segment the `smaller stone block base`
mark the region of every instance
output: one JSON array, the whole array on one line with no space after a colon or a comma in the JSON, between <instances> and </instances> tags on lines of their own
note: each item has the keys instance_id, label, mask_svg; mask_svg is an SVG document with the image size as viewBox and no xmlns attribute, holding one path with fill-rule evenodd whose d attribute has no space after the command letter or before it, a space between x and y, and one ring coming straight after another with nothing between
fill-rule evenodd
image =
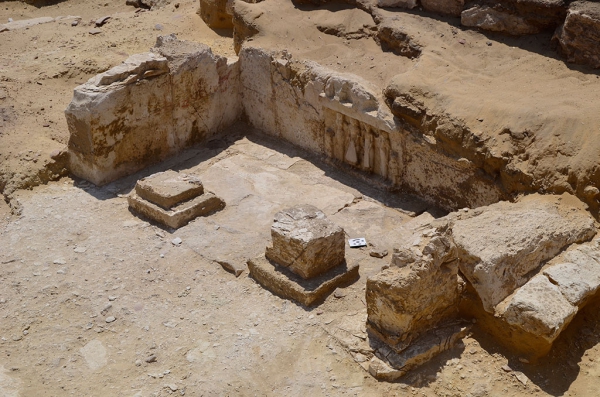
<instances>
[{"instance_id":1,"label":"smaller stone block base","mask_svg":"<svg viewBox=\"0 0 600 397\"><path fill-rule=\"evenodd\" d=\"M162 207L168 209L184 201L190 200L195 197L202 195L204 191L202 183L197 177L176 172L177 171L169 170L151 175L138 181L135 188L138 196Z\"/></svg>"},{"instance_id":2,"label":"smaller stone block base","mask_svg":"<svg viewBox=\"0 0 600 397\"><path fill-rule=\"evenodd\" d=\"M211 193L205 193L191 200L179 204L173 207L168 211L140 197L136 194L132 194L128 198L129 207L138 213L163 225L174 229L184 226L190 221L199 216L205 216L215 212L221 210L226 206L223 200Z\"/></svg>"},{"instance_id":3,"label":"smaller stone block base","mask_svg":"<svg viewBox=\"0 0 600 397\"><path fill-rule=\"evenodd\" d=\"M375 349L375 355L369 363L369 373L378 380L390 381L394 381L405 375L408 371L427 362L439 354L454 347L456 343L467 335L470 330L470 326L464 324L456 323L437 328L430 331L422 336L401 352L397 352L384 343L374 338L370 338L372 347Z\"/></svg>"},{"instance_id":4,"label":"smaller stone block base","mask_svg":"<svg viewBox=\"0 0 600 397\"><path fill-rule=\"evenodd\" d=\"M349 266L345 261L327 272L317 277L306 280L295 274L288 269L268 260L264 255L262 255L247 262L251 276L261 285L273 293L282 297L296 301L305 306L310 306L320 301L335 290L339 286L351 283L355 281L359 278L359 266L355 265Z\"/></svg>"}]
</instances>

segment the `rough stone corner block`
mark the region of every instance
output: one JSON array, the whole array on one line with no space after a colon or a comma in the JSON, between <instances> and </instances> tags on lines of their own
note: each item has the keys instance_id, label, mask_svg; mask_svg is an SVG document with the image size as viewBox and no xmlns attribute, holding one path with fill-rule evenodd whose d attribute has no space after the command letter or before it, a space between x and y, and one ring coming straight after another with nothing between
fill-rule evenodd
<instances>
[{"instance_id":1,"label":"rough stone corner block","mask_svg":"<svg viewBox=\"0 0 600 397\"><path fill-rule=\"evenodd\" d=\"M239 91L239 63L214 54L206 45L178 40L174 35L159 37L152 52L133 55L124 62L76 87L72 101L65 111L70 134L69 145L69 168L72 173L98 185L102 185L158 162L190 145L204 142L240 118L242 106Z\"/></svg>"},{"instance_id":2,"label":"rough stone corner block","mask_svg":"<svg viewBox=\"0 0 600 397\"><path fill-rule=\"evenodd\" d=\"M424 238L418 246L396 249L392 259L391 267L367 279L366 293L367 313L367 327L371 334L395 349L400 350L404 349L421 335L444 321L455 319L458 313L458 301L463 287L458 276L458 261L456 248L451 240L445 235L437 233L430 238Z\"/></svg>"},{"instance_id":3,"label":"rough stone corner block","mask_svg":"<svg viewBox=\"0 0 600 397\"><path fill-rule=\"evenodd\" d=\"M345 237L343 229L326 218L325 214L314 206L303 205L287 209L277 213L271 229L272 245L266 249L266 258L288 269L306 280L324 273L343 262L345 257Z\"/></svg>"}]
</instances>

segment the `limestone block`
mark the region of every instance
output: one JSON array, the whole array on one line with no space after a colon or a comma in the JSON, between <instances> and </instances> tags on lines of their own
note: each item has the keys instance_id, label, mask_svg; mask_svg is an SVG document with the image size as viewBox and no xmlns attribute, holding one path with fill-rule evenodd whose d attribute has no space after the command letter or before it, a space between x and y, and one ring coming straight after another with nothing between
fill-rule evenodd
<instances>
[{"instance_id":1,"label":"limestone block","mask_svg":"<svg viewBox=\"0 0 600 397\"><path fill-rule=\"evenodd\" d=\"M224 208L225 204L223 200L211 193L208 192L189 200L174 206L167 211L161 207L134 194L128 196L128 203L130 208L136 212L165 226L176 229L185 225L197 217L209 215Z\"/></svg>"},{"instance_id":2,"label":"limestone block","mask_svg":"<svg viewBox=\"0 0 600 397\"><path fill-rule=\"evenodd\" d=\"M500 2L485 0L481 0L471 3L471 7L461 13L461 23L465 26L477 27L483 30L495 31L513 35L519 35L534 34L554 29L563 22L566 15L566 2L562 0L511 0Z\"/></svg>"},{"instance_id":3,"label":"limestone block","mask_svg":"<svg viewBox=\"0 0 600 397\"><path fill-rule=\"evenodd\" d=\"M600 41L600 3L587 1L578 1L570 4L564 24L559 27L554 35L553 40L557 42L559 51L569 62L580 64L588 65L594 68L600 68L600 47L598 44Z\"/></svg>"},{"instance_id":4,"label":"limestone block","mask_svg":"<svg viewBox=\"0 0 600 397\"><path fill-rule=\"evenodd\" d=\"M265 288L277 295L296 301L305 306L310 306L319 303L330 294L339 286L346 285L355 281L359 278L359 265L347 265L345 261L339 265L320 275L307 280L300 277L285 267L280 266L262 255L247 262L248 268L252 277Z\"/></svg>"},{"instance_id":5,"label":"limestone block","mask_svg":"<svg viewBox=\"0 0 600 397\"><path fill-rule=\"evenodd\" d=\"M272 246L266 248L266 257L305 279L311 278L326 272L344 261L345 255L345 237L343 229L328 220L323 212L311 205L301 205L284 210L275 214L274 221L271 230Z\"/></svg>"},{"instance_id":6,"label":"limestone block","mask_svg":"<svg viewBox=\"0 0 600 397\"><path fill-rule=\"evenodd\" d=\"M200 0L200 7L198 11L199 14L208 27L215 28L226 28L230 29L233 28L233 21L232 0Z\"/></svg>"},{"instance_id":7,"label":"limestone block","mask_svg":"<svg viewBox=\"0 0 600 397\"><path fill-rule=\"evenodd\" d=\"M452 222L452 236L458 248L460 263L460 270L471 283L479 296L486 311L493 313L495 306L528 281L528 274L539 266L542 262L552 258L570 244L586 241L592 238L596 231L594 221L580 201L572 195L566 193L561 196L551 195L530 195L515 203L501 202L464 213Z\"/></svg>"},{"instance_id":8,"label":"limestone block","mask_svg":"<svg viewBox=\"0 0 600 397\"><path fill-rule=\"evenodd\" d=\"M204 193L203 185L197 177L179 173L172 170L157 173L138 181L135 188L137 195L144 199L160 206L168 210L176 204L189 200Z\"/></svg>"},{"instance_id":9,"label":"limestone block","mask_svg":"<svg viewBox=\"0 0 600 397\"><path fill-rule=\"evenodd\" d=\"M421 4L424 9L428 11L444 15L456 16L460 16L464 6L465 2L464 0L421 0Z\"/></svg>"},{"instance_id":10,"label":"limestone block","mask_svg":"<svg viewBox=\"0 0 600 397\"><path fill-rule=\"evenodd\" d=\"M241 114L241 104L239 96L239 68L236 60L228 61L225 57L216 56L204 45L180 41L173 35L158 38L155 52L133 55L121 64L77 87L72 101L65 111L70 134L69 145L69 159L71 172L98 185L104 184L160 161L187 146L208 140L211 136L236 121Z\"/></svg>"},{"instance_id":11,"label":"limestone block","mask_svg":"<svg viewBox=\"0 0 600 397\"><path fill-rule=\"evenodd\" d=\"M600 290L600 249L597 244L597 240L591 243L580 245L566 251L558 257L551 261L549 265L543 270L543 274L548 277L551 282L556 285L563 295L573 306L582 307Z\"/></svg>"},{"instance_id":12,"label":"limestone block","mask_svg":"<svg viewBox=\"0 0 600 397\"><path fill-rule=\"evenodd\" d=\"M570 322L578 310L563 295L559 287L555 285L544 275L539 274L530 280L497 309L497 313L509 324L517 327L535 336L540 337L551 343Z\"/></svg>"},{"instance_id":13,"label":"limestone block","mask_svg":"<svg viewBox=\"0 0 600 397\"><path fill-rule=\"evenodd\" d=\"M434 232L430 237L417 237L416 245L400 249L395 249L390 268L368 278L366 288L366 298L368 318L367 325L369 330L380 339L397 350L401 350L422 334L442 321L454 317L458 312L458 301L461 289L458 277L458 260L456 248L447 235Z\"/></svg>"},{"instance_id":14,"label":"limestone block","mask_svg":"<svg viewBox=\"0 0 600 397\"><path fill-rule=\"evenodd\" d=\"M523 16L517 15L502 11L486 6L476 6L463 11L461 14L461 25L469 27L476 27L483 30L506 33L515 36L539 33L539 28L530 24Z\"/></svg>"}]
</instances>

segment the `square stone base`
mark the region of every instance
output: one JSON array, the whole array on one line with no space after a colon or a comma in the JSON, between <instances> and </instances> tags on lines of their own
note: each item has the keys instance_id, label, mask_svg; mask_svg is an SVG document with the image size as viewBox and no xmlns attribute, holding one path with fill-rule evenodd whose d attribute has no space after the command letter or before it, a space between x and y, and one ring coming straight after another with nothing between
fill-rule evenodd
<instances>
[{"instance_id":1,"label":"square stone base","mask_svg":"<svg viewBox=\"0 0 600 397\"><path fill-rule=\"evenodd\" d=\"M181 203L192 199L204 193L203 185L197 177L179 173L173 170L169 170L151 175L138 181L135 188L136 192L139 197L155 204L167 210Z\"/></svg>"},{"instance_id":2,"label":"square stone base","mask_svg":"<svg viewBox=\"0 0 600 397\"><path fill-rule=\"evenodd\" d=\"M205 193L191 200L182 203L168 210L166 210L140 197L136 194L131 194L128 198L129 207L136 212L165 226L175 229L185 225L190 221L199 216L205 216L225 208L225 203L223 200L211 193Z\"/></svg>"},{"instance_id":3,"label":"square stone base","mask_svg":"<svg viewBox=\"0 0 600 397\"><path fill-rule=\"evenodd\" d=\"M247 262L251 276L262 286L275 294L298 302L305 306L310 306L319 302L332 292L339 286L351 283L355 281L359 278L359 265L348 266L345 261L327 272L317 277L306 280L293 273L288 269L278 265L266 259L264 254L256 258L251 259Z\"/></svg>"}]
</instances>

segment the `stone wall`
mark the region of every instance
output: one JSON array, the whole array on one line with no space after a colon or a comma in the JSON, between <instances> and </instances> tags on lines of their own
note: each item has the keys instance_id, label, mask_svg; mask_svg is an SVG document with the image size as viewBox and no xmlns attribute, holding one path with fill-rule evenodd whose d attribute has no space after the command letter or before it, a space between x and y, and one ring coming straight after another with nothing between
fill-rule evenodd
<instances>
[{"instance_id":1,"label":"stone wall","mask_svg":"<svg viewBox=\"0 0 600 397\"><path fill-rule=\"evenodd\" d=\"M361 172L383 178L391 187L407 189L420 195L431 202L450 210L465 207L474 207L493 203L505 197L502 189L495 179L484 174L476 165L465 159L449 156L441 150L434 140L411 127L404 119L395 118L381 96L370 83L354 75L337 73L312 62L296 61L287 53L272 53L261 49L245 46L240 53L242 94L244 110L250 124L266 133L283 139L310 151L322 154L340 164L352 167Z\"/></svg>"},{"instance_id":2,"label":"stone wall","mask_svg":"<svg viewBox=\"0 0 600 397\"><path fill-rule=\"evenodd\" d=\"M121 64L75 88L74 97L65 112L70 132L69 147L71 173L97 184L101 185L144 168L163 159L192 144L205 141L211 136L234 122L240 117L241 109L239 90L239 68L237 60L214 55L208 47L201 44L181 42L172 36L160 37L153 52L134 55Z\"/></svg>"}]
</instances>

